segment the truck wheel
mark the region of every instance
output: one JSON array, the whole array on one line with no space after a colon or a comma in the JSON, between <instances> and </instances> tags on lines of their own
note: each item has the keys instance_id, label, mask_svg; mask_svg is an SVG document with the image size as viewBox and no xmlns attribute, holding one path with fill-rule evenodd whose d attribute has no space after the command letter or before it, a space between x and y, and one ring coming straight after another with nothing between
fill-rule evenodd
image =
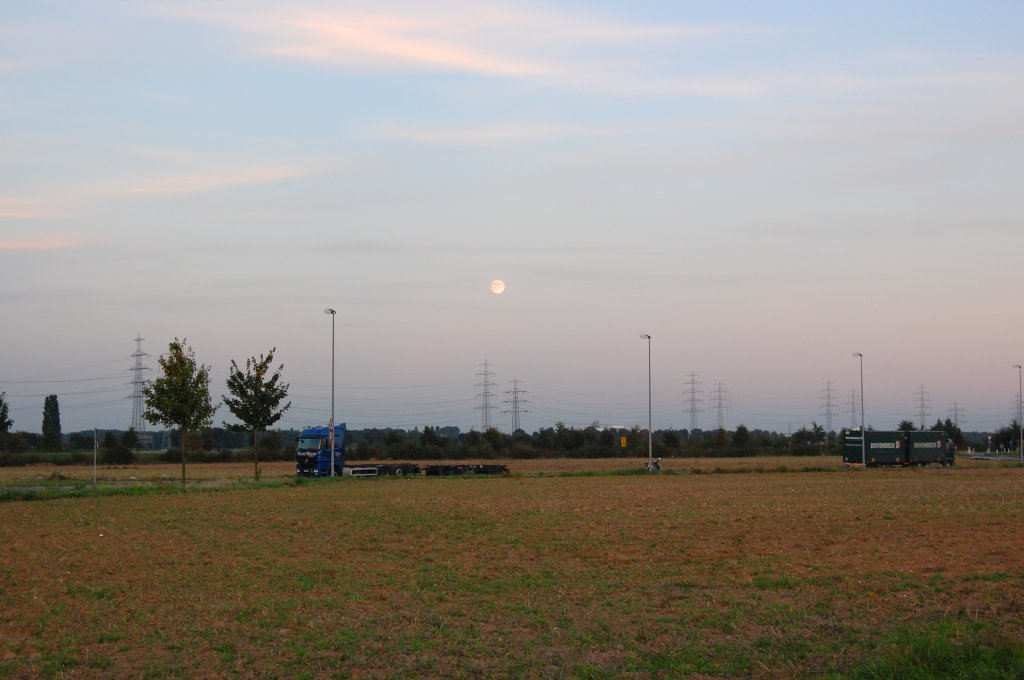
<instances>
[{"instance_id":1,"label":"truck wheel","mask_svg":"<svg viewBox=\"0 0 1024 680\"><path fill-rule=\"evenodd\" d=\"M394 469L393 474L396 477L400 477L404 474L404 470L400 467Z\"/></svg>"}]
</instances>

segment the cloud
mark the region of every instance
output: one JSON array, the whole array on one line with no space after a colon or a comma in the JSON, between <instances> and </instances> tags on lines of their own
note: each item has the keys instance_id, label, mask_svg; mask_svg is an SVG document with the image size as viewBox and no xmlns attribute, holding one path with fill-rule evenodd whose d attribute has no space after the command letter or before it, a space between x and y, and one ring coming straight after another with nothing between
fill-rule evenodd
<instances>
[{"instance_id":1,"label":"cloud","mask_svg":"<svg viewBox=\"0 0 1024 680\"><path fill-rule=\"evenodd\" d=\"M328 63L373 65L388 67L411 67L457 71L506 76L532 75L546 73L549 69L541 63L523 58L504 56L479 49L451 37L436 35L440 22L383 16L334 15L330 16L315 16L282 22L283 26L298 34L294 43L267 46L266 53Z\"/></svg>"},{"instance_id":2,"label":"cloud","mask_svg":"<svg viewBox=\"0 0 1024 680\"><path fill-rule=\"evenodd\" d=\"M108 173L102 180L50 188L30 197L0 197L0 219L42 219L81 214L90 201L126 200L188 195L234 187L267 184L303 175L305 171L292 165L252 165L244 159L231 159L207 156L186 151L142 148L124 150L125 155L155 166Z\"/></svg>"},{"instance_id":3,"label":"cloud","mask_svg":"<svg viewBox=\"0 0 1024 680\"><path fill-rule=\"evenodd\" d=\"M48 216L46 212L38 205L34 202L20 198L7 198L0 196L0 220L7 219L27 220L42 219Z\"/></svg>"},{"instance_id":4,"label":"cloud","mask_svg":"<svg viewBox=\"0 0 1024 680\"><path fill-rule=\"evenodd\" d=\"M81 247L80 243L72 239L61 236L54 236L40 239L17 241L0 241L0 251L27 251L61 249L67 249Z\"/></svg>"},{"instance_id":5,"label":"cloud","mask_svg":"<svg viewBox=\"0 0 1024 680\"><path fill-rule=\"evenodd\" d=\"M611 44L628 44L643 49L655 41L675 45L737 31L730 26L648 25L622 22L590 14L537 9L531 10L491 4L432 3L427 12L417 3L377 3L372 10L341 11L308 9L285 11L276 3L247 3L234 9L223 5L185 1L155 6L151 11L185 20L219 26L238 35L256 53L362 70L428 70L469 73L492 76L553 78L561 82L581 70L572 62L580 59L594 67L586 52L594 48L603 51Z\"/></svg>"},{"instance_id":6,"label":"cloud","mask_svg":"<svg viewBox=\"0 0 1024 680\"><path fill-rule=\"evenodd\" d=\"M465 5L452 1L433 3L427 13L417 3L375 2L371 9L336 11L327 4L305 3L302 9L256 1L237 6L184 1L156 8L161 15L220 27L238 37L250 52L358 71L397 70L451 72L530 80L549 85L620 95L740 99L810 95L817 99L844 93L927 84L946 85L958 76L945 73L900 78L889 72L846 74L809 66L795 70L773 71L766 67L732 73L721 69L701 73L689 49L730 40L738 50L742 41L769 36L784 41L788 28L727 24L643 24L590 12L514 7L483 3Z\"/></svg>"},{"instance_id":7,"label":"cloud","mask_svg":"<svg viewBox=\"0 0 1024 680\"><path fill-rule=\"evenodd\" d=\"M75 195L88 198L131 198L142 197L186 195L230 187L269 183L298 176L301 172L291 167L244 167L209 170L136 180L118 180L81 188L74 191Z\"/></svg>"},{"instance_id":8,"label":"cloud","mask_svg":"<svg viewBox=\"0 0 1024 680\"><path fill-rule=\"evenodd\" d=\"M564 125L537 125L514 123L428 128L389 124L382 124L372 127L370 132L378 136L396 140L435 144L473 145L486 144L511 144L559 138L576 137L607 137L622 134L620 131L591 127Z\"/></svg>"}]
</instances>

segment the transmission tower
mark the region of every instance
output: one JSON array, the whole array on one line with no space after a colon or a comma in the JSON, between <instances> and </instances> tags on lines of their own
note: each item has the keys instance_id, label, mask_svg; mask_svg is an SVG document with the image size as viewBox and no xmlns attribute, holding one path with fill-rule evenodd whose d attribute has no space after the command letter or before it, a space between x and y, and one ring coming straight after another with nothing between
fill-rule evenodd
<instances>
[{"instance_id":1,"label":"transmission tower","mask_svg":"<svg viewBox=\"0 0 1024 680\"><path fill-rule=\"evenodd\" d=\"M685 384L687 388L683 393L687 398L689 406L683 411L689 414L690 431L698 429L697 415L701 412L699 405L703 400L698 395L704 393L697 388L701 384L697 379L697 374L691 371Z\"/></svg>"},{"instance_id":2,"label":"transmission tower","mask_svg":"<svg viewBox=\"0 0 1024 680\"><path fill-rule=\"evenodd\" d=\"M927 405L930 400L927 397L927 393L923 384L919 388L917 395L918 413L920 421L920 428L922 431L926 429L927 409Z\"/></svg>"},{"instance_id":3,"label":"transmission tower","mask_svg":"<svg viewBox=\"0 0 1024 680\"><path fill-rule=\"evenodd\" d=\"M960 418L967 414L964 408L960 406L958 402L954 402L953 407L948 411L952 416L954 426L959 428Z\"/></svg>"},{"instance_id":4,"label":"transmission tower","mask_svg":"<svg viewBox=\"0 0 1024 680\"><path fill-rule=\"evenodd\" d=\"M854 430L858 428L857 413L857 407L856 390L851 389L849 399L847 403L850 413L850 429Z\"/></svg>"},{"instance_id":5,"label":"transmission tower","mask_svg":"<svg viewBox=\"0 0 1024 680\"><path fill-rule=\"evenodd\" d=\"M493 384L492 379L495 374L489 370L490 363L485 359L482 372L475 374L482 377L482 382L475 385L477 387L481 387L482 391L476 396L481 398L481 406L475 408L482 411L482 421L481 419L482 430L485 432L491 428L491 411L495 408L491 401L495 395L490 391Z\"/></svg>"},{"instance_id":6,"label":"transmission tower","mask_svg":"<svg viewBox=\"0 0 1024 680\"><path fill-rule=\"evenodd\" d=\"M527 391L519 388L519 381L516 377L511 381L513 386L511 390L504 392L511 395L511 399L503 402L511 405L511 409L506 411L502 411L502 413L511 413L512 417L512 432L515 433L521 429L520 422L520 414L530 412L521 406L529 402L519 396L528 393Z\"/></svg>"},{"instance_id":7,"label":"transmission tower","mask_svg":"<svg viewBox=\"0 0 1024 680\"><path fill-rule=\"evenodd\" d=\"M132 415L131 426L138 435L146 431L145 421L143 417L144 405L143 389L146 382L143 377L143 371L151 370L143 364L143 358L150 356L142 351L142 340L141 333L137 333L135 341L137 350L130 356L135 360L132 370L133 374L132 384Z\"/></svg>"},{"instance_id":8,"label":"transmission tower","mask_svg":"<svg viewBox=\"0 0 1024 680\"><path fill-rule=\"evenodd\" d=\"M724 429L724 412L730 408L728 391L724 389L723 383L719 382L716 385L711 398L711 407L715 409L717 414L717 427L720 431Z\"/></svg>"},{"instance_id":9,"label":"transmission tower","mask_svg":"<svg viewBox=\"0 0 1024 680\"><path fill-rule=\"evenodd\" d=\"M829 433L833 431L833 416L835 415L834 406L834 396L835 390L832 386L830 380L827 379L824 387L821 391L823 395L822 399L824 403L824 415L826 422L826 432Z\"/></svg>"}]
</instances>

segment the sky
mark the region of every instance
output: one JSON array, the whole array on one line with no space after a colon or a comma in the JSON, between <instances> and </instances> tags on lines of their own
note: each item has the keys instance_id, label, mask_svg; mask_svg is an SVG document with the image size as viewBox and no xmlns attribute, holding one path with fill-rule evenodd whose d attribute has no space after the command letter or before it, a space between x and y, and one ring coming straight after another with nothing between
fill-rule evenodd
<instances>
[{"instance_id":1,"label":"sky","mask_svg":"<svg viewBox=\"0 0 1024 680\"><path fill-rule=\"evenodd\" d=\"M0 381L16 430L40 432L44 397L58 393L63 431L130 426L134 338L142 336L147 379L159 376L157 358L175 338L183 338L211 373L211 394L219 402L230 364L275 349L293 402L280 427L324 424L331 417L332 353L336 418L354 428L440 425L511 430L511 380L518 379L522 426L647 425L649 400L655 429L696 425L794 430L814 422L839 428L856 422L862 352L866 423L882 430L920 417L922 399L928 423L955 415L965 430L991 430L1015 416L1024 351L1021 295L1024 278L1024 3L991 1L822 2L546 1L39 0L0 3ZM481 409L486 360L493 410ZM213 422L237 422L222 406ZM507 284L500 296L490 291L493 278Z\"/></svg>"}]
</instances>

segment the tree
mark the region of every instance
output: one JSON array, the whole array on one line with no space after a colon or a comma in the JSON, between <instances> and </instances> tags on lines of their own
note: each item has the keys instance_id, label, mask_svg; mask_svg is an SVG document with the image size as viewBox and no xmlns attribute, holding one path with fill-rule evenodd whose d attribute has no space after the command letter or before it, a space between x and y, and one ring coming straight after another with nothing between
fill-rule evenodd
<instances>
[{"instance_id":1,"label":"tree","mask_svg":"<svg viewBox=\"0 0 1024 680\"><path fill-rule=\"evenodd\" d=\"M252 434L252 445L254 461L254 478L258 481L259 477L258 456L256 441L257 433L276 423L291 406L291 401L281 407L281 402L287 397L289 384L281 382L282 363L268 379L276 348L271 348L265 356L247 358L244 374L240 369L236 362L232 359L227 382L228 391L234 396L222 395L224 403Z\"/></svg>"},{"instance_id":2,"label":"tree","mask_svg":"<svg viewBox=\"0 0 1024 680\"><path fill-rule=\"evenodd\" d=\"M140 448L140 438L138 433L133 426L123 433L121 443L125 447L130 451L133 452Z\"/></svg>"},{"instance_id":3,"label":"tree","mask_svg":"<svg viewBox=\"0 0 1024 680\"><path fill-rule=\"evenodd\" d=\"M28 449L31 444L32 434L23 432L14 432L7 437L5 445L8 452L16 454L23 453Z\"/></svg>"},{"instance_id":4,"label":"tree","mask_svg":"<svg viewBox=\"0 0 1024 680\"><path fill-rule=\"evenodd\" d=\"M94 433L90 431L88 432L77 432L68 434L68 445L70 450L75 451L92 451L94 447Z\"/></svg>"},{"instance_id":5,"label":"tree","mask_svg":"<svg viewBox=\"0 0 1024 680\"><path fill-rule=\"evenodd\" d=\"M127 437L123 436L121 441L119 442L112 431L107 431L104 436L101 446L103 453L103 459L107 464L116 465L126 465L134 462L134 455L131 448L127 445L125 441Z\"/></svg>"},{"instance_id":6,"label":"tree","mask_svg":"<svg viewBox=\"0 0 1024 680\"><path fill-rule=\"evenodd\" d=\"M740 424L737 427L733 435L733 443L738 447L744 447L750 442L750 436L749 429L744 425Z\"/></svg>"},{"instance_id":7,"label":"tree","mask_svg":"<svg viewBox=\"0 0 1024 680\"><path fill-rule=\"evenodd\" d=\"M815 441L822 442L826 440L827 434L825 431L824 427L818 424L814 421L812 421L811 426L811 433L813 434Z\"/></svg>"},{"instance_id":8,"label":"tree","mask_svg":"<svg viewBox=\"0 0 1024 680\"><path fill-rule=\"evenodd\" d=\"M812 423L811 429L803 425L791 435L790 440L793 455L810 455L818 452L819 432L820 427Z\"/></svg>"},{"instance_id":9,"label":"tree","mask_svg":"<svg viewBox=\"0 0 1024 680\"><path fill-rule=\"evenodd\" d=\"M815 441L818 445L820 454L823 455L827 444L828 434L825 430L824 427L818 424L814 421L811 422L811 433L813 434Z\"/></svg>"},{"instance_id":10,"label":"tree","mask_svg":"<svg viewBox=\"0 0 1024 680\"><path fill-rule=\"evenodd\" d=\"M9 406L5 399L5 392L0 391L0 434L6 434L10 432L13 422L9 416Z\"/></svg>"},{"instance_id":11,"label":"tree","mask_svg":"<svg viewBox=\"0 0 1024 680\"><path fill-rule=\"evenodd\" d=\"M448 439L438 433L438 430L428 425L424 427L420 440L421 445L425 447L437 447L442 448L447 445Z\"/></svg>"},{"instance_id":12,"label":"tree","mask_svg":"<svg viewBox=\"0 0 1024 680\"><path fill-rule=\"evenodd\" d=\"M1011 450L1017 448L1017 440L1018 439L1020 427L1015 417L1008 426L1002 427L992 435L991 441L997 450Z\"/></svg>"},{"instance_id":13,"label":"tree","mask_svg":"<svg viewBox=\"0 0 1024 680\"><path fill-rule=\"evenodd\" d=\"M962 449L967 442L961 430L950 418L946 418L945 421L937 420L935 426L931 429L944 432L953 442L956 449Z\"/></svg>"},{"instance_id":14,"label":"tree","mask_svg":"<svg viewBox=\"0 0 1024 680\"><path fill-rule=\"evenodd\" d=\"M903 432L909 432L914 431L917 429L915 424L910 419L901 420L896 429Z\"/></svg>"},{"instance_id":15,"label":"tree","mask_svg":"<svg viewBox=\"0 0 1024 680\"><path fill-rule=\"evenodd\" d=\"M57 395L53 394L47 396L44 401L42 427L42 439L41 446L45 451L56 452L61 450L61 429L58 399Z\"/></svg>"},{"instance_id":16,"label":"tree","mask_svg":"<svg viewBox=\"0 0 1024 680\"><path fill-rule=\"evenodd\" d=\"M169 427L177 427L182 431L181 444L182 485L185 484L186 455L185 434L210 426L216 407L211 400L209 389L209 367L197 363L193 352L185 340L176 339L169 344L169 353L158 358L158 362L163 375L144 386L145 407L144 418L151 423L159 423Z\"/></svg>"},{"instance_id":17,"label":"tree","mask_svg":"<svg viewBox=\"0 0 1024 680\"><path fill-rule=\"evenodd\" d=\"M490 446L493 451L497 452L502 450L504 442L503 434L495 427L490 427L483 434L483 438Z\"/></svg>"}]
</instances>

